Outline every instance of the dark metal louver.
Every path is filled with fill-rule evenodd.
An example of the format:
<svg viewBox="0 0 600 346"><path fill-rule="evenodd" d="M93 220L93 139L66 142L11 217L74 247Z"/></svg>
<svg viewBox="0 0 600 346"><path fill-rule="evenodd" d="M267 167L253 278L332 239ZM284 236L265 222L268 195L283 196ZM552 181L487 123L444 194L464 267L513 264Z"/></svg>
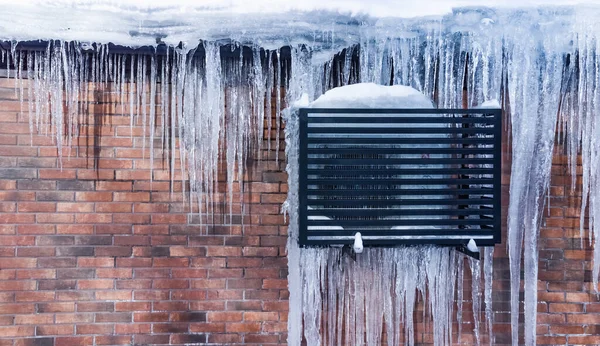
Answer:
<svg viewBox="0 0 600 346"><path fill-rule="evenodd" d="M365 245L434 244L443 245L464 245L472 238L481 246L491 246L501 241L501 109L311 109L300 109L299 148L299 221L301 245L325 245L352 244L356 232L361 232Z"/></svg>

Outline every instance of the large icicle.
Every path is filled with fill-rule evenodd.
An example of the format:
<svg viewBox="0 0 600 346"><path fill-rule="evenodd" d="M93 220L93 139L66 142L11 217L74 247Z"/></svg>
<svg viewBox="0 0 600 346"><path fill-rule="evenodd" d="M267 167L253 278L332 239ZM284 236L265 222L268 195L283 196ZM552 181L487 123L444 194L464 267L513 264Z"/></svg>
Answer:
<svg viewBox="0 0 600 346"><path fill-rule="evenodd" d="M554 36L541 33L534 35L530 32L531 26L516 26L514 36L510 37L506 46L508 91L512 129L512 169L508 218L508 240L511 280L511 307L512 345L519 345L518 331L519 299L521 268L521 254L524 253L524 325L526 345L535 345L536 337L538 258L538 238L544 200L549 187L559 95L561 84L562 54Z"/></svg>

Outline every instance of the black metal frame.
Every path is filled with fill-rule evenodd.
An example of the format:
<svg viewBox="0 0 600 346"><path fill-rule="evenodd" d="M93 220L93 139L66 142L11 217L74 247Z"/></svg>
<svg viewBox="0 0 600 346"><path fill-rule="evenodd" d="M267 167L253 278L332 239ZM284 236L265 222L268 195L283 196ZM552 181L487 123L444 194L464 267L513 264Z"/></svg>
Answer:
<svg viewBox="0 0 600 346"><path fill-rule="evenodd" d="M365 246L383 246L429 244L448 246L465 246L471 238L480 246L492 246L501 242L501 154L502 122L500 109L330 109L302 108L299 112L299 244L305 246L352 245L355 232L361 232ZM415 185L424 185L419 188L406 188ZM437 175L433 179L424 175Z"/></svg>

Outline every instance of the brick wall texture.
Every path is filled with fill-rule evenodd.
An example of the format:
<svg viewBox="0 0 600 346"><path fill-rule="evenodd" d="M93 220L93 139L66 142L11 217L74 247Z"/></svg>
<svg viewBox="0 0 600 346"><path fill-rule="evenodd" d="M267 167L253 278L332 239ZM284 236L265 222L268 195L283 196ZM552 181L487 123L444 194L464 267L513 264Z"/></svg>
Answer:
<svg viewBox="0 0 600 346"><path fill-rule="evenodd" d="M229 218L224 174L219 176L221 181L214 221L205 225L190 209L189 203L183 202L181 176L177 175L173 194L170 190L170 172L160 150L155 150L154 171L150 170L148 145L144 148L141 122L130 131L128 115L122 115L115 96L98 88L89 94L90 114L82 115L85 124L70 149L64 148L62 165L55 144L49 136L30 134L26 104L22 108L14 89L14 80L0 79L0 346L244 344L286 344L288 296L285 248L287 227L279 210L288 193L284 159L276 163L274 153L264 153L265 160L249 160L247 165L245 201L248 209L242 221L239 204L233 205L233 216ZM575 344L600 345L600 302L591 290L591 248L579 236L580 176L576 190L572 190L562 147L558 146L552 169L552 187L540 241L538 325L538 345ZM495 251L494 300L495 319L493 334L497 345L510 344L509 268L504 243ZM473 319L470 301L470 275L465 275L463 344L474 344L471 328ZM418 323L416 340L420 345L431 343L431 323ZM508 204L508 186L510 175L510 158L507 151L504 160L504 204ZM487 343L488 335L484 331L482 338Z"/></svg>

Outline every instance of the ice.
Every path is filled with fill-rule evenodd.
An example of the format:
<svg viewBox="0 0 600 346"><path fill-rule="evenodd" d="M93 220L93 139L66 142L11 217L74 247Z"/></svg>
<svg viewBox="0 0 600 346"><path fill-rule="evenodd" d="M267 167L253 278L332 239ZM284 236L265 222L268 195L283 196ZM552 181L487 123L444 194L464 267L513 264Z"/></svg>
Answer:
<svg viewBox="0 0 600 346"><path fill-rule="evenodd" d="M471 284L472 302L472 306L474 325L473 330L475 337L476 344L480 346L480 330L481 294L480 290L481 276L481 268L480 261L470 258L469 261L472 277Z"/></svg>
<svg viewBox="0 0 600 346"><path fill-rule="evenodd" d="M493 275L493 260L494 248L486 247L483 254L484 291L485 316L487 323L487 331L489 338L489 342L490 346L495 343L493 329L492 291Z"/></svg>
<svg viewBox="0 0 600 346"><path fill-rule="evenodd" d="M11 1L1 0L0 5L5 16L0 29L0 38L20 40L55 39L70 41L95 42L109 42L126 45L155 45L158 40L175 46L181 42L195 45L198 39L215 40L232 38L241 42L263 42L262 47L279 48L282 42L295 43L287 40L297 40L305 42L316 36L319 43L344 40L349 30L343 23L377 22L377 18L408 18L422 16L432 16L439 17L450 14L456 8L483 5L477 0L432 0L427 2L378 0L366 2L359 0L332 0L328 1L310 0L301 2L288 0L231 1L205 0L201 1L181 0L165 2L154 0L147 2L139 0L64 0L60 1L40 0ZM598 5L595 0L486 0L485 6L502 8L544 6L570 6L577 4ZM477 24L488 22L496 18L485 17L477 19ZM294 36L280 37L280 32L293 32ZM349 35L358 35L353 29ZM324 31L327 35L318 35Z"/></svg>
<svg viewBox="0 0 600 346"><path fill-rule="evenodd" d="M565 98L564 112L569 115L562 118L569 158L570 170L573 177L572 186L575 187L575 180L577 169L578 153L581 153L582 179L582 200L580 220L580 232L582 247L586 240L584 236L584 231L587 225L588 231L588 241L593 247L592 286L597 295L599 291L598 278L600 271L600 247L598 243L600 236L600 228L598 224L600 217L600 185L599 162L600 144L598 140L600 128L600 122L595 115L600 109L600 99L598 95L598 88L600 80L600 63L596 57L599 43L595 33L598 29L597 24L591 19L580 24L583 33L576 41L576 47L581 53L572 62L570 85L574 90L578 90L577 94L573 92ZM588 211L589 221L585 223L586 207ZM580 66L577 71L575 64Z"/></svg>
<svg viewBox="0 0 600 346"><path fill-rule="evenodd" d="M365 108L373 107L382 108L432 108L432 102L427 96L408 86L383 86L372 83L360 83L330 90L313 102L307 103L309 86L304 83L298 86L291 98L297 100L292 107L285 110L286 152L288 160L289 194L284 207L289 217L288 261L289 271L290 307L288 323L288 345L300 345L303 336L310 345L338 345L343 343L349 345L381 345L383 329L387 331L387 345L400 345L403 337L406 345L414 345L416 341L414 322L415 305L420 296L425 301L427 314L432 319L435 345L449 345L456 339L451 331L454 318L454 302L459 288L458 297L462 302L463 255L452 249L426 246L389 248L365 248L354 260L339 248L298 248L298 195L298 164L297 107L332 108L344 107ZM297 70L298 76L291 76L302 81L309 74L310 69ZM327 317L325 326L314 321L322 317L321 313ZM479 294L475 294L472 299L480 299ZM472 304L476 309L480 304Z"/></svg>
<svg viewBox="0 0 600 346"><path fill-rule="evenodd" d="M414 344L412 310L419 294L435 292L428 304L436 325L435 343L450 343L450 295L456 292L462 305L463 255L431 248L365 250L355 264L336 249L307 252L297 247L296 183L297 163L294 111L281 109L298 101L311 107L496 107L503 106L512 157L507 240L510 262L512 343L518 344L519 322L523 323L526 345L535 345L539 229L548 191L557 122L560 144L565 146L574 188L580 154L582 163L582 211L588 210L589 224L583 211L580 222L582 242L588 227L588 241L594 245L592 280L597 291L600 266L599 226L600 212L600 119L593 115L600 112L600 63L597 57L600 8L592 6L573 7L574 1L491 1L488 7L459 7L480 4L473 0L423 3L344 1L231 1L226 4L214 1L141 4L141 0L117 1L28 1L3 6L4 21L0 24L0 64L9 60L7 75L15 78L15 91L21 100L31 100L21 111L30 113L30 132L51 135L62 161L90 111L88 103L77 101L91 96L112 82L121 105L116 112L129 114L132 134L144 125L151 127L144 140L150 151L150 167L170 170L173 188L177 172L190 177L189 203L201 209L207 225L212 217L220 161L226 162L227 200L242 205L243 185L235 185L244 174L244 163L251 154L263 152L264 122L268 122L268 148L278 161L281 115L285 120L290 195L283 207L290 222L288 246L290 297L289 334L290 346L301 342L303 320L311 341L323 344L378 342L382 322L391 335L390 344L397 344L404 332L409 344ZM493 250L483 249L483 297L488 333L491 328L492 306ZM108 42L129 46L166 44L166 55L111 52ZM222 44L249 45L252 56L221 56ZM51 42L41 49L27 52L15 49L20 41L41 39ZM325 313L327 330L339 330L348 325L356 326L341 333L319 335L318 313ZM524 320L519 321L520 272L524 271ZM360 276L377 281L377 285L343 281ZM448 272L457 274L450 287L440 287ZM381 307L369 299L393 286L392 292L381 295ZM318 257L308 268L301 267L309 253ZM329 289L323 296L323 287L347 287L341 294ZM418 265L404 262L403 256L419 257ZM290 46L291 60L284 59L282 46ZM310 311L310 303L324 307L322 312ZM436 15L424 18L405 18L419 14ZM367 266L378 268L379 272L364 272ZM345 89L329 88L363 82ZM200 58L194 55L197 50L206 52ZM396 258L393 265L382 258Z"/></svg>

